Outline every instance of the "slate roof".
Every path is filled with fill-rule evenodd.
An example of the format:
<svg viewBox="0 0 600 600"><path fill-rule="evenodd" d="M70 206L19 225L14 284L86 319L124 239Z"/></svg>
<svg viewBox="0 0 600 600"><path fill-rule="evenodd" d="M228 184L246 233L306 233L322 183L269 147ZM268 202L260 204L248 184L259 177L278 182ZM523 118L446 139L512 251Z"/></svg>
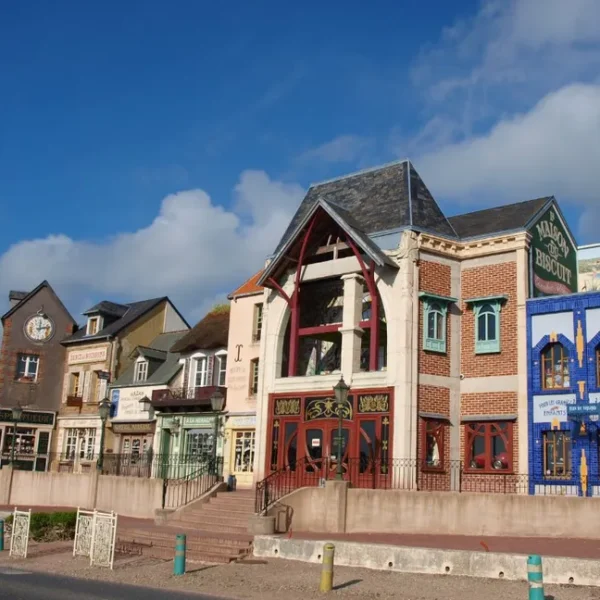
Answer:
<svg viewBox="0 0 600 600"><path fill-rule="evenodd" d="M97 304L83 313L81 314L87 315L98 314L117 317L119 318L123 316L127 311L130 307L128 305L120 304L108 301L102 301Z"/></svg>
<svg viewBox="0 0 600 600"><path fill-rule="evenodd" d="M276 255L294 234L313 205L320 198L347 212L367 235L407 227L453 238L458 237L410 161L404 160L311 186L275 250Z"/></svg>
<svg viewBox="0 0 600 600"><path fill-rule="evenodd" d="M38 286L28 293L17 291L11 291L9 294L9 299L12 299L12 295L17 295L13 298L19 300L19 302L10 308L0 319L2 322L20 308L24 302L33 297L42 289L46 287L54 297L59 305L64 311L75 327L78 326L76 322L55 292L47 280L43 280Z"/></svg>
<svg viewBox="0 0 600 600"><path fill-rule="evenodd" d="M455 216L449 218L450 223L462 239L492 235L496 233L525 229L531 220L555 198L549 196L502 206L485 209Z"/></svg>
<svg viewBox="0 0 600 600"><path fill-rule="evenodd" d="M188 331L178 331L180 332L163 333L153 340L149 347L137 347L133 354L139 352L149 359L148 377L144 382L134 382L135 368L135 361L109 386L112 388L135 386L141 387L167 384L175 377L182 367L179 363L180 358L180 354L167 351L171 348L171 346L185 335Z"/></svg>
<svg viewBox="0 0 600 600"><path fill-rule="evenodd" d="M70 344L78 342L102 339L116 335L145 314L160 304L165 301L169 301L168 297L164 297L130 303L126 304L127 309L122 316L109 323L94 335L86 335L87 328L83 327L73 335L63 341L62 344ZM83 314L86 314L91 311L87 311Z"/></svg>
<svg viewBox="0 0 600 600"><path fill-rule="evenodd" d="M177 342L172 346L171 351L183 353L195 350L208 350L223 347L227 347L228 343L229 321L229 306L224 306L210 312Z"/></svg>
<svg viewBox="0 0 600 600"><path fill-rule="evenodd" d="M228 299L233 299L238 297L262 293L264 289L263 286L258 285L258 282L263 272L262 268L259 272L255 273L252 277L247 280L239 287L228 295Z"/></svg>

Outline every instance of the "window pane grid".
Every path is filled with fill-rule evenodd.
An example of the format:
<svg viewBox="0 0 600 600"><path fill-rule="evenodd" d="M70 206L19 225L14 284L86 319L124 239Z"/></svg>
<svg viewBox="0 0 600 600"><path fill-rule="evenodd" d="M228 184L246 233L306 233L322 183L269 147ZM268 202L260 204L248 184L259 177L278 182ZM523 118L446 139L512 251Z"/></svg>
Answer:
<svg viewBox="0 0 600 600"><path fill-rule="evenodd" d="M560 431L547 431L543 433L543 471L546 477L559 478L571 478L571 439L570 432Z"/></svg>
<svg viewBox="0 0 600 600"><path fill-rule="evenodd" d="M569 362L569 355L567 350L561 343L554 343L549 346L542 352L541 359L542 388L546 389L562 389L570 387Z"/></svg>

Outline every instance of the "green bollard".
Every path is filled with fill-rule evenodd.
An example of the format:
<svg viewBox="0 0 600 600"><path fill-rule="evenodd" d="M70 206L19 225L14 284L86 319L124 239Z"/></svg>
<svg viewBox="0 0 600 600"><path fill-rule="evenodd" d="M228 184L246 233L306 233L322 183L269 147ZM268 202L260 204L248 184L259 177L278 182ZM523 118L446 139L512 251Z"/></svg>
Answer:
<svg viewBox="0 0 600 600"><path fill-rule="evenodd" d="M3 519L0 519L0 551L4 551L4 541L5 523Z"/></svg>
<svg viewBox="0 0 600 600"><path fill-rule="evenodd" d="M527 569L529 588L529 600L544 600L543 578L542 563L542 558L538 555L532 555L528 557L527 564Z"/></svg>
<svg viewBox="0 0 600 600"><path fill-rule="evenodd" d="M176 537L175 555L174 564L174 576L180 576L185 574L186 562L186 534L178 534Z"/></svg>

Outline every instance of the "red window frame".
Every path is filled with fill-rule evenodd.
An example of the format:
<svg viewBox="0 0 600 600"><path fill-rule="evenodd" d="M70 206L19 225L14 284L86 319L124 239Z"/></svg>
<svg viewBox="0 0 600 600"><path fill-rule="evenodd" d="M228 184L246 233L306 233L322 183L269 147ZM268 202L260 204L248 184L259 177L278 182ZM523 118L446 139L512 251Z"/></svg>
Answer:
<svg viewBox="0 0 600 600"><path fill-rule="evenodd" d="M500 475L513 473L513 422L509 421L493 421L489 422L475 422L464 424L464 430L465 472L496 474ZM473 438L483 435L484 445L483 459L484 463L483 468L472 467L472 462L483 456L480 454L476 457L472 455ZM492 448L493 437L501 436L505 438L505 451L493 457ZM506 464L506 468L494 468L494 462L499 460Z"/></svg>
<svg viewBox="0 0 600 600"><path fill-rule="evenodd" d="M440 472L445 470L445 443L446 423L438 419L431 419L427 418L422 420L421 429L421 435L423 452L421 464L421 470L425 472ZM432 465L427 463L428 447L428 436L431 436L438 444L439 461L439 465Z"/></svg>

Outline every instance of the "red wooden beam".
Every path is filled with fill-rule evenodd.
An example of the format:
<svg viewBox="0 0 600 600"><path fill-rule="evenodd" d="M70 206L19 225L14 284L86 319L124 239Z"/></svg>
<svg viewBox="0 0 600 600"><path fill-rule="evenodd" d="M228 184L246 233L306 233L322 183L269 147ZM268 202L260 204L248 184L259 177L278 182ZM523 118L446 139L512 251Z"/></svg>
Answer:
<svg viewBox="0 0 600 600"><path fill-rule="evenodd" d="M287 293L286 293L276 280L271 277L268 281L278 292L283 298L289 306L291 304L291 300Z"/></svg>
<svg viewBox="0 0 600 600"><path fill-rule="evenodd" d="M321 334L326 333L333 333L338 332L341 327L341 324L334 324L332 325L327 325L311 327L300 328L298 331L299 336L308 336Z"/></svg>
<svg viewBox="0 0 600 600"><path fill-rule="evenodd" d="M305 258L308 243L316 222L318 213L316 213L313 217L308 226L303 238L296 271L294 290L291 300L291 315L289 360L288 371L288 376L293 377L297 375L297 369L299 350L299 329L300 319L299 302L300 286L303 263Z"/></svg>

